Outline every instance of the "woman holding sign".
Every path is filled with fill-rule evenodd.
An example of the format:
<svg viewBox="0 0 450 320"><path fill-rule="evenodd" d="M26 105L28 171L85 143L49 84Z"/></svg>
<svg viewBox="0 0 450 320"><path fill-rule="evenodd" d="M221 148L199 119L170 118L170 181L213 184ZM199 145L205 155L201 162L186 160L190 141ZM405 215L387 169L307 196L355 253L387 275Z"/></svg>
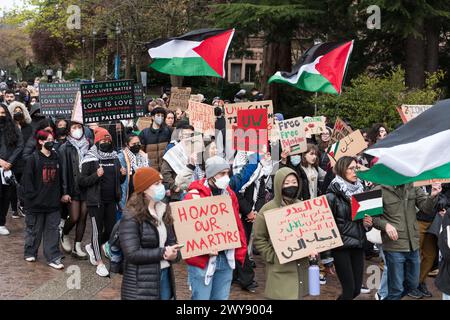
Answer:
<svg viewBox="0 0 450 320"><path fill-rule="evenodd" d="M173 228L173 219L165 203L161 202L166 196L161 174L152 168L137 168L133 178L134 192L127 204L119 229L119 236L122 250L125 260L121 293L121 299L126 300L164 300L175 299L175 284L174 275L171 264L180 259L179 247L176 243L175 234Z"/></svg>
<svg viewBox="0 0 450 320"><path fill-rule="evenodd" d="M301 299L308 294L308 278L309 258L305 258L293 261L283 264L280 263L271 240L266 222L265 213L270 210L279 208L299 202L298 198L302 190L302 185L301 180L295 171L290 168L284 167L277 171L274 178L274 199L263 206L256 216L254 228L254 246L260 253L266 264L266 279L265 296L270 299Z"/></svg>
<svg viewBox="0 0 450 320"><path fill-rule="evenodd" d="M336 272L342 287L342 293L337 300L351 300L357 297L361 291L363 277L364 259L364 243L366 240L366 232L372 225L372 217L367 216L362 220L353 221L352 216L351 200L353 195L364 192L364 188L362 183L356 176L357 163L356 158L345 156L338 160L334 167L336 176L328 188L327 196L327 200L331 209L343 242L343 246L332 250Z"/></svg>

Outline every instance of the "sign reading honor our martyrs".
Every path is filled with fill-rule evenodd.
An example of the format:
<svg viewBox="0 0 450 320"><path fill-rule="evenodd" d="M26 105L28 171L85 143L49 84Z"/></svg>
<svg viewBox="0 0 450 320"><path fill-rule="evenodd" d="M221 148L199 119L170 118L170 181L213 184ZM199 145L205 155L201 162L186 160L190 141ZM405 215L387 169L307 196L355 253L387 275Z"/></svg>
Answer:
<svg viewBox="0 0 450 320"><path fill-rule="evenodd" d="M134 80L116 80L118 81L100 82L81 84L81 95L84 124L93 123L99 123L118 120L134 119L136 111L135 104Z"/></svg>
<svg viewBox="0 0 450 320"><path fill-rule="evenodd" d="M80 84L78 83L68 82L70 83L39 83L39 99L41 106L41 113L46 116L62 116L68 120L71 116L74 105L77 93L80 89Z"/></svg>
<svg viewBox="0 0 450 320"><path fill-rule="evenodd" d="M173 215L175 232L179 244L184 244L184 247L180 249L183 259L189 258L224 250L237 248L241 247L241 241L230 196L223 195L170 203L172 215Z"/></svg>
<svg viewBox="0 0 450 320"><path fill-rule="evenodd" d="M332 249L343 245L341 238L330 208L325 195L317 198L312 199L277 209L270 210L264 213L267 226L272 243L281 265L285 263L306 257L314 253L318 253Z"/></svg>

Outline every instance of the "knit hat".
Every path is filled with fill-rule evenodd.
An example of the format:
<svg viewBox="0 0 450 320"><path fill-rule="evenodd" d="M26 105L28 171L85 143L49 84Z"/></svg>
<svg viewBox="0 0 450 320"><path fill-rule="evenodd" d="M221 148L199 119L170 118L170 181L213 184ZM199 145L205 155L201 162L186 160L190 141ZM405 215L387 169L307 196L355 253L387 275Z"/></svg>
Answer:
<svg viewBox="0 0 450 320"><path fill-rule="evenodd" d="M149 188L152 185L157 182L161 180L163 180L163 178L160 173L156 170L150 167L142 167L144 168L140 168L136 169L133 179L134 189L135 192L138 193L142 192Z"/></svg>
<svg viewBox="0 0 450 320"><path fill-rule="evenodd" d="M226 160L218 156L213 156L206 161L206 178L208 179L213 177L220 172L226 169L230 169L230 165L228 164Z"/></svg>
<svg viewBox="0 0 450 320"><path fill-rule="evenodd" d="M275 113L274 115L277 121L283 121L284 119L284 118L283 114L279 113Z"/></svg>
<svg viewBox="0 0 450 320"><path fill-rule="evenodd" d="M105 129L101 127L98 127L94 129L94 137L95 135L94 144L102 140L108 140L112 141L112 139L110 133Z"/></svg>

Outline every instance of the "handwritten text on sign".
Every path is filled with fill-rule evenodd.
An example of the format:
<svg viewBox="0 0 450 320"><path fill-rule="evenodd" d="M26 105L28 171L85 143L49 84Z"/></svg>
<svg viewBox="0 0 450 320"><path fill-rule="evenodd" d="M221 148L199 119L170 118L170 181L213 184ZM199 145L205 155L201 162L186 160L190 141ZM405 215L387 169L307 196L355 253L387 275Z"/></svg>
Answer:
<svg viewBox="0 0 450 320"><path fill-rule="evenodd" d="M190 124L195 128L195 131L200 132L208 136L214 136L215 132L215 122L214 107L210 105L193 101L189 101L189 106L188 111Z"/></svg>
<svg viewBox="0 0 450 320"><path fill-rule="evenodd" d="M268 130L267 132L268 121L267 110L263 109L248 110L238 110L238 118L237 125L233 131L233 150L248 151L262 153L266 153L268 146Z"/></svg>
<svg viewBox="0 0 450 320"><path fill-rule="evenodd" d="M359 130L357 130L330 146L328 150L328 156L330 160L331 165L334 166L337 161L344 156L355 156L359 153L364 150L368 147L367 143Z"/></svg>
<svg viewBox="0 0 450 320"><path fill-rule="evenodd" d="M324 133L326 130L326 124L325 126L326 117L322 116L318 116L316 117L306 117L303 119L304 121L305 126L304 126L307 139L312 137L312 135Z"/></svg>
<svg viewBox="0 0 450 320"><path fill-rule="evenodd" d="M340 118L338 117L337 116L336 120L332 134L330 141L330 145L331 145L347 136L354 131Z"/></svg>
<svg viewBox="0 0 450 320"><path fill-rule="evenodd" d="M222 196L217 196L170 203L172 213L174 220L174 225L178 243L186 245L181 250L182 257L185 259L211 253L211 252L237 248L241 247L241 242L234 212L230 196L224 195Z"/></svg>
<svg viewBox="0 0 450 320"><path fill-rule="evenodd" d="M278 258L281 264L303 258L308 256L315 252L319 253L331 249L338 247L343 245L341 238L330 208L325 196L320 197L301 202L278 209L270 210L264 214L271 240Z"/></svg>
<svg viewBox="0 0 450 320"><path fill-rule="evenodd" d="M264 101L259 101L239 103L229 104L225 104L224 108L226 113L224 114L226 123L227 134L232 131L234 125L237 125L238 113L237 115L238 110L262 109L266 109L268 113L268 124L269 138L273 127L273 119L274 115L273 110L273 104L271 100L266 100Z"/></svg>
<svg viewBox="0 0 450 320"><path fill-rule="evenodd" d="M301 116L296 118L288 119L283 121L277 122L277 125L282 149L284 150L289 148L290 150L289 155L294 155L306 152L307 148L303 118Z"/></svg>
<svg viewBox="0 0 450 320"><path fill-rule="evenodd" d="M399 113L402 119L403 123L405 123L413 119L425 111L432 107L432 105L402 105L396 109Z"/></svg>
<svg viewBox="0 0 450 320"><path fill-rule="evenodd" d="M188 106L188 102L190 98L191 94L191 88L184 88L172 87L171 90L170 100L169 105L169 109L171 110L175 110L179 108L183 111L187 110Z"/></svg>

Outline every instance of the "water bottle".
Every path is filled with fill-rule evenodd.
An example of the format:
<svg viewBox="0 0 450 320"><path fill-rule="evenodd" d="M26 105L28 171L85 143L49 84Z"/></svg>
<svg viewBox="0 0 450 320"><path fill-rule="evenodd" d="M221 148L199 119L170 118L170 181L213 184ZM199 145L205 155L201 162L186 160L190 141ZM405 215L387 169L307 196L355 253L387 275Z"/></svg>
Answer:
<svg viewBox="0 0 450 320"><path fill-rule="evenodd" d="M319 296L320 294L320 270L316 259L314 259L310 261L310 265L308 270L309 284L309 295L314 296Z"/></svg>

